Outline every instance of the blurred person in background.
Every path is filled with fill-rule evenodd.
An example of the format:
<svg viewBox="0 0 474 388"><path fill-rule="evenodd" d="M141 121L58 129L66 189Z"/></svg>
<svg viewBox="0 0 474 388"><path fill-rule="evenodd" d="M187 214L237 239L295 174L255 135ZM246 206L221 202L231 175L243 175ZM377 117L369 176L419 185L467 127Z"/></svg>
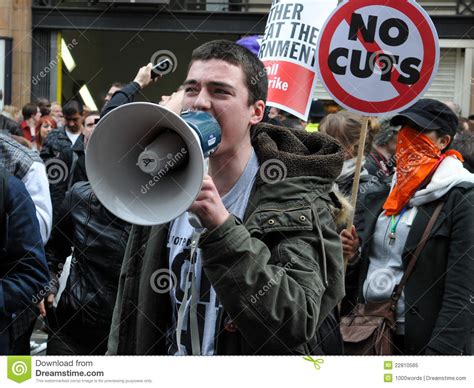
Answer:
<svg viewBox="0 0 474 388"><path fill-rule="evenodd" d="M282 121L281 124L282 126L294 129L301 130L305 131L305 127L302 123L301 120L296 117L292 116L293 117L290 116Z"/></svg>
<svg viewBox="0 0 474 388"><path fill-rule="evenodd" d="M102 205L93 192L85 171L85 147L100 116L99 112L89 112L84 121L84 130L72 148L63 150L58 157L68 166L69 175L63 184L51 185L53 202L55 212L53 234L46 247L47 259L54 284L46 302L48 326L50 332L47 349L47 355L105 355L109 331L116 297L121 266L131 226L113 215ZM54 298L58 292L58 280L65 261L72 254L69 276L56 308L53 307Z"/></svg>
<svg viewBox="0 0 474 388"><path fill-rule="evenodd" d="M102 205L93 192L89 182L84 181L74 184L66 195L56 218L51 239L46 246L46 254L51 276L55 281L46 302L46 314L49 330L47 355L105 355L113 310L115 303L121 266L131 226L113 215ZM72 254L69 276L56 308L53 307L53 302L58 290L58 280L65 261Z"/></svg>
<svg viewBox="0 0 474 388"><path fill-rule="evenodd" d="M51 111L50 115L56 122L57 128L63 127L64 123L64 119L61 105L56 102L52 102L51 107Z"/></svg>
<svg viewBox="0 0 474 388"><path fill-rule="evenodd" d="M470 127L470 131L474 132L474 115L470 115L468 118Z"/></svg>
<svg viewBox="0 0 474 388"><path fill-rule="evenodd" d="M451 109L459 119L460 115L461 116L461 105L453 101L444 101L446 102L442 102Z"/></svg>
<svg viewBox="0 0 474 388"><path fill-rule="evenodd" d="M52 130L57 128L55 120L50 116L42 116L39 120L36 126L36 134L37 132L36 141L36 146L38 151L41 151L44 143L47 136Z"/></svg>
<svg viewBox="0 0 474 388"><path fill-rule="evenodd" d="M100 113L96 111L91 111L85 117L83 127L83 132L71 148L66 148L61 151L57 157L57 162L64 166L65 173L63 179L57 180L50 185L51 196L53 208L53 219L56 219L67 191L76 183L88 180L85 167L85 147L96 125L96 121L100 118Z"/></svg>
<svg viewBox="0 0 474 388"><path fill-rule="evenodd" d="M122 83L118 82L113 82L109 89L104 98L104 105L102 109L104 110L108 103L111 99L115 92L116 92L122 89L124 85Z"/></svg>
<svg viewBox="0 0 474 388"><path fill-rule="evenodd" d="M309 121L305 128L307 132L315 132L319 130L319 126L321 121L326 115L325 106L324 108L324 103L318 100L313 100L311 104L311 106L309 114Z"/></svg>
<svg viewBox="0 0 474 388"><path fill-rule="evenodd" d="M287 117L285 113L287 113L279 109L272 107L267 106L265 107L264 116L261 122L265 122L274 125L280 126L282 125L282 121L280 120L285 120Z"/></svg>
<svg viewBox="0 0 474 388"><path fill-rule="evenodd" d="M18 107L11 105L4 105L2 113L4 116L11 119L17 123L21 122L21 111Z"/></svg>
<svg viewBox="0 0 474 388"><path fill-rule="evenodd" d="M280 109L273 107L271 107L269 108L268 117L271 119L277 118L280 119Z"/></svg>
<svg viewBox="0 0 474 388"><path fill-rule="evenodd" d="M394 173L396 161L395 157L397 142L397 134L400 127L395 127L390 124L390 119L382 119L380 122L380 129L377 134L375 134L371 151L367 156L366 161L364 166L369 174L370 175L376 177L379 181L383 181Z"/></svg>
<svg viewBox="0 0 474 388"><path fill-rule="evenodd" d="M469 121L467 118L463 117L459 117L458 133L468 132L470 129Z"/></svg>
<svg viewBox="0 0 474 388"><path fill-rule="evenodd" d="M352 190L352 186L355 174L356 164L358 149L358 145L362 127L362 116L348 111L342 111L330 114L323 119L319 126L319 131L328 135L339 141L342 145L344 149L345 160L342 171L336 181L337 186L343 195L350 197ZM370 118L367 131L367 135L364 152L365 156L370 152L374 136L379 131L379 124L376 118ZM371 178L364 166L365 162L364 157L360 178L359 192L361 191L362 185L371 181Z"/></svg>
<svg viewBox="0 0 474 388"><path fill-rule="evenodd" d="M462 133L457 134L452 144L452 149L459 151L462 156L464 160L463 166L470 172L474 174L474 132L467 131Z"/></svg>
<svg viewBox="0 0 474 388"><path fill-rule="evenodd" d="M78 139L82 133L83 127L83 106L79 101L71 100L63 106L63 112L65 120L65 126L54 130L50 132L45 141L40 155L43 160L46 161L52 158L56 158L59 156L60 152L66 149L70 149Z"/></svg>
<svg viewBox="0 0 474 388"><path fill-rule="evenodd" d="M6 130L10 133L14 135L21 136L23 135L23 133L18 122L12 119L12 117L9 117L3 114L0 114L0 130ZM3 100L3 92L0 88L0 101Z"/></svg>
<svg viewBox="0 0 474 388"><path fill-rule="evenodd" d="M40 109L41 117L50 115L51 111L51 103L47 98L41 97L36 100L36 103L39 109Z"/></svg>
<svg viewBox="0 0 474 388"><path fill-rule="evenodd" d="M85 115L84 122L84 128L83 132L84 136L84 145L86 146L89 139L92 134L92 133L95 128L100 117L100 113L97 111L92 111Z"/></svg>
<svg viewBox="0 0 474 388"><path fill-rule="evenodd" d="M91 112L92 110L89 106L85 105L83 105L83 115L82 113L83 118Z"/></svg>
<svg viewBox="0 0 474 388"><path fill-rule="evenodd" d="M28 103L22 107L22 113L23 119L20 124L21 130L22 128L23 137L32 143L33 149L36 149L36 135L37 137L36 128L37 124L41 116L40 111L38 107L35 103Z"/></svg>

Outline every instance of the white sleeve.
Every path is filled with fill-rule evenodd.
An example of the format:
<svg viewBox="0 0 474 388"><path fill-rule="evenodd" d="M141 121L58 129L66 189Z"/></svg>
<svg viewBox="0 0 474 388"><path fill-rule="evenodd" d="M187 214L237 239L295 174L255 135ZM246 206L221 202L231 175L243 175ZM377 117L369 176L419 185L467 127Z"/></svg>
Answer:
<svg viewBox="0 0 474 388"><path fill-rule="evenodd" d="M44 164L40 162L34 162L27 173L22 180L34 203L36 208L36 213L38 220L43 243L46 244L50 236L52 227L52 206L48 180Z"/></svg>

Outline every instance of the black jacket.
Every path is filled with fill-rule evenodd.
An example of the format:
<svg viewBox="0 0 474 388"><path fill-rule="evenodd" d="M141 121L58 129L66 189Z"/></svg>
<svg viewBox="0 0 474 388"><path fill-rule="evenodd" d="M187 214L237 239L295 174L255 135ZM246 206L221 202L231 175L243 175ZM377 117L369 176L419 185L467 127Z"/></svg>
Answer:
<svg viewBox="0 0 474 388"><path fill-rule="evenodd" d="M70 335L80 336L83 329L93 329L107 337L116 296L120 270L131 226L113 215L103 207L94 194L88 182L78 182L67 193L50 241L46 247L47 259L53 277L57 275L66 259L71 253L71 244L74 250L70 273L65 289L60 299L56 312L59 327Z"/></svg>
<svg viewBox="0 0 474 388"><path fill-rule="evenodd" d="M71 141L67 135L63 126L62 128L56 129L50 132L46 138L42 149L40 155L44 162L48 161L48 160L53 158L57 158L61 152L67 149L70 149L73 145Z"/></svg>
<svg viewBox="0 0 474 388"><path fill-rule="evenodd" d="M413 355L418 354L441 354L450 355L471 354L470 331L473 324L474 305L470 300L474 295L474 187L466 183L452 189L440 199L420 206L408 236L403 255L403 263L406 268L408 261L409 253L415 250L430 218L439 201L445 202L443 208L435 224L428 240L405 287L405 353ZM362 197L359 208L361 213L356 219L356 227L362 242L360 263L348 268L347 282L354 278L354 272L358 273L358 284L347 284L346 291L354 287L358 290L358 301L363 302L362 289L368 270L370 249L377 219L390 190L389 185L373 185L370 191Z"/></svg>
<svg viewBox="0 0 474 388"><path fill-rule="evenodd" d="M63 149L59 154L55 162L50 162L49 167L52 168L54 164L62 168L63 174L56 179L52 179L50 183L50 190L53 209L53 221L57 219L59 211L65 197L67 191L76 183L88 180L85 167L85 150L83 140L85 136L81 134L75 143L72 147Z"/></svg>

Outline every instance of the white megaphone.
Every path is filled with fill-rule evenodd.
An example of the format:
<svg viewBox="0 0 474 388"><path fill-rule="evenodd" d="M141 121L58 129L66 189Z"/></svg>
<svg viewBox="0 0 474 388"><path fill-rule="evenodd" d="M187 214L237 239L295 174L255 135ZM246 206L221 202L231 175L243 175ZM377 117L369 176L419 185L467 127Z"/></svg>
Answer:
<svg viewBox="0 0 474 388"><path fill-rule="evenodd" d="M154 225L167 223L187 211L200 192L204 176L207 171L206 159L219 146L221 139L221 130L219 124L210 114L200 111L185 112L180 116L160 105L144 102L137 102L120 106L107 114L98 123L88 143L86 151L86 171L93 190L100 201L111 213L128 222L140 225ZM191 222L195 227L199 226L195 221Z"/></svg>

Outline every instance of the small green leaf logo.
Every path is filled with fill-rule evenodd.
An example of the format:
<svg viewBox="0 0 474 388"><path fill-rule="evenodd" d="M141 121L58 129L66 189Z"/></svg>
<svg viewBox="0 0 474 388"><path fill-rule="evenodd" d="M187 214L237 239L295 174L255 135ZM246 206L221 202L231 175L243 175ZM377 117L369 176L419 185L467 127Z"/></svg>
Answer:
<svg viewBox="0 0 474 388"><path fill-rule="evenodd" d="M31 379L31 356L8 356L8 360L7 364L8 368L7 378L18 383L21 383L30 379Z"/></svg>
<svg viewBox="0 0 474 388"><path fill-rule="evenodd" d="M303 358L303 359L307 361L312 362L316 370L320 370L321 368L321 364L325 363L323 362L325 361L321 358L317 359L314 359L309 355Z"/></svg>

